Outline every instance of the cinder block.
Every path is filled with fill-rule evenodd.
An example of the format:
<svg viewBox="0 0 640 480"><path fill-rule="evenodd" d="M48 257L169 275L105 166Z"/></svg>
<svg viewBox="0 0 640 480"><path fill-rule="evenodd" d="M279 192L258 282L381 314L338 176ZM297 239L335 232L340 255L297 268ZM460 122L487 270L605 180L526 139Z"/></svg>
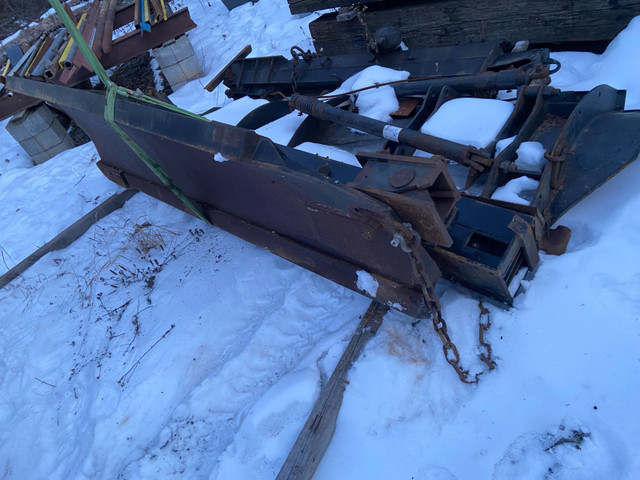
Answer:
<svg viewBox="0 0 640 480"><path fill-rule="evenodd" d="M55 120L50 126L49 128L39 133L34 137L36 141L40 144L43 150L47 150L59 144L64 140L67 135L66 130L62 126L59 121Z"/></svg>
<svg viewBox="0 0 640 480"><path fill-rule="evenodd" d="M47 150L33 156L31 156L35 164L40 164L62 152L75 147L72 140L70 136L66 135L60 143L52 147Z"/></svg>
<svg viewBox="0 0 640 480"><path fill-rule="evenodd" d="M44 104L41 104L28 112L24 116L22 122L23 124L32 136L48 129L55 119L54 113Z"/></svg>
<svg viewBox="0 0 640 480"><path fill-rule="evenodd" d="M7 131L19 142L48 129L55 119L53 113L46 105L42 104L39 106L22 111L14 116L7 125Z"/></svg>
<svg viewBox="0 0 640 480"><path fill-rule="evenodd" d="M179 83L184 83L186 80L183 74L181 68L177 65L175 65L162 70L165 77L173 89L176 90L176 85Z"/></svg>
<svg viewBox="0 0 640 480"><path fill-rule="evenodd" d="M178 62L180 62L186 59L195 55L193 47L187 36L188 35L183 35L176 40L171 47L174 55Z"/></svg>
<svg viewBox="0 0 640 480"><path fill-rule="evenodd" d="M33 138L28 138L18 142L21 146L27 153L28 155L32 157L45 151L38 142Z"/></svg>
<svg viewBox="0 0 640 480"><path fill-rule="evenodd" d="M185 80L189 81L197 78L201 78L204 74L200 65L195 56L193 55L185 59L178 63L179 66L183 73Z"/></svg>
<svg viewBox="0 0 640 480"><path fill-rule="evenodd" d="M15 121L19 114L11 119L6 125L6 129L15 140L19 142L32 137L32 136L26 128L22 121Z"/></svg>
<svg viewBox="0 0 640 480"><path fill-rule="evenodd" d="M70 136L67 135L60 143L52 147L45 152L49 154L50 158L62 152L70 149L75 147L75 146Z"/></svg>
<svg viewBox="0 0 640 480"><path fill-rule="evenodd" d="M163 46L153 50L154 56L158 62L165 77L174 91L186 83L194 79L205 76L194 53L193 48L187 36L183 35L176 40L166 42Z"/></svg>
<svg viewBox="0 0 640 480"><path fill-rule="evenodd" d="M44 103L39 106L26 110L14 116L7 125L7 130L29 155L36 164L41 163L64 150L74 147L73 141L55 115Z"/></svg>
<svg viewBox="0 0 640 480"><path fill-rule="evenodd" d="M154 58L158 61L160 68L164 70L166 68L176 64L180 60L175 57L173 49L171 46L176 41L172 40L167 42L160 47L153 49L153 54Z"/></svg>
<svg viewBox="0 0 640 480"><path fill-rule="evenodd" d="M186 81L181 81L183 82L179 82L173 85L172 84L172 88L175 92L176 91L187 83L189 83Z"/></svg>
<svg viewBox="0 0 640 480"><path fill-rule="evenodd" d="M50 159L52 157L47 153L49 152L41 152L38 154L34 155L30 155L33 162L37 165L41 164Z"/></svg>

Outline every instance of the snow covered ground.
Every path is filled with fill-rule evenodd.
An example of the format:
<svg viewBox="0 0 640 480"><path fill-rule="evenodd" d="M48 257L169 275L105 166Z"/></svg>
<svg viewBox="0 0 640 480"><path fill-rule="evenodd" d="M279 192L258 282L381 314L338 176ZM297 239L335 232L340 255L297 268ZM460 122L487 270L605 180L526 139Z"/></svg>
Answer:
<svg viewBox="0 0 640 480"><path fill-rule="evenodd" d="M118 211L103 219L67 249L49 254L0 292L0 479L272 479L276 475L318 395L369 303L367 299L139 193ZM498 366L482 375L478 385L462 385L443 357L439 340L426 321L417 324L401 313L391 311L351 371L335 435L314 479L640 479L640 239L640 163L636 162L569 212L560 222L574 230L567 254L557 257L542 255L540 267L510 311L488 305L493 325L488 334ZM0 274L7 270L118 189L98 172L92 143L63 153L43 165L28 168L29 158L2 127L0 133ZM207 77L187 85L171 96L175 103L197 112L227 101L221 89L208 94L202 87L245 44L253 44L253 55L286 54L292 45L311 48L307 25L316 15L291 17L285 0L262 0L228 12L219 0L174 2L187 5L199 26L189 34ZM562 89L587 89L604 82L628 90L627 109L640 108L640 16L600 55L577 53L555 54L564 66L552 82ZM475 371L483 370L477 356L478 302L459 288L441 281L438 287L450 333L461 349L463 363Z"/></svg>

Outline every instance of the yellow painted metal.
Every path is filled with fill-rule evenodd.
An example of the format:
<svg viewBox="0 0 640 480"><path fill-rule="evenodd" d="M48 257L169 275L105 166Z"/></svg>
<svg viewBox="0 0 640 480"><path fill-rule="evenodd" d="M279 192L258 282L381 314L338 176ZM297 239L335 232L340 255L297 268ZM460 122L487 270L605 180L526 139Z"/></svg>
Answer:
<svg viewBox="0 0 640 480"><path fill-rule="evenodd" d="M67 57L72 46L74 42L74 40L72 36L70 36L70 38L58 62L60 66L60 68L64 68L64 61L66 61ZM87 13L83 13L81 17L77 24L77 28L80 29L82 24L86 19L87 15Z"/></svg>

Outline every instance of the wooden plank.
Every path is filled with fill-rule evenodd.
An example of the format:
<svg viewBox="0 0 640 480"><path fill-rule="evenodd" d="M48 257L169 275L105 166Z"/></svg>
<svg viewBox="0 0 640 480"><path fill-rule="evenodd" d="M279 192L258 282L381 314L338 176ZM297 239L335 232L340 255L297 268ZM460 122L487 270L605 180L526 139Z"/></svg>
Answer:
<svg viewBox="0 0 640 480"><path fill-rule="evenodd" d="M251 53L252 49L251 45L247 45L233 58L229 61L227 65L220 70L217 75L216 75L209 81L205 87L207 91L211 92L222 82L227 71L233 63L237 61L245 58Z"/></svg>
<svg viewBox="0 0 640 480"><path fill-rule="evenodd" d="M358 357L367 341L375 335L389 307L373 300L369 307L325 387L324 387L301 432L275 480L296 480L311 479L332 439L335 429L338 415L342 401L347 373L353 363Z"/></svg>
<svg viewBox="0 0 640 480"><path fill-rule="evenodd" d="M0 287L1 289L23 273L45 255L53 251L62 249L69 246L89 229L89 227L104 217L123 206L137 191L132 189L128 189L111 196L95 208L26 258L12 268L0 277Z"/></svg>
<svg viewBox="0 0 640 480"><path fill-rule="evenodd" d="M362 4L366 4L383 1L387 1L387 3L394 3L387 0L359 0L357 3L352 0L288 0L290 10L292 14L307 13L329 8L334 8L354 5L355 3Z"/></svg>
<svg viewBox="0 0 640 480"><path fill-rule="evenodd" d="M640 0L619 0L615 2L559 0L552 2L545 0L416 0L412 2L403 2L401 7L394 8L381 4L374 4L363 15L371 33L384 26L391 25L400 28L405 44L411 49L464 44L488 41L515 41L527 39L533 44L556 44L574 42L609 42L626 26L633 17L640 14ZM324 15L309 25L316 49L327 55L345 54L367 51L364 28L357 19L346 22L336 22L336 12Z"/></svg>

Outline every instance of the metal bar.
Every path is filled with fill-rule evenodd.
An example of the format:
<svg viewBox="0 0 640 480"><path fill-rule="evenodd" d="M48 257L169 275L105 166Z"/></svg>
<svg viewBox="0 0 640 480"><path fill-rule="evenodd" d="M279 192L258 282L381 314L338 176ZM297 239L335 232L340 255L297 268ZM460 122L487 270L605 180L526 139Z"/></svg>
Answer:
<svg viewBox="0 0 640 480"><path fill-rule="evenodd" d="M156 24L152 32L141 37L138 31L120 37L113 42L113 49L109 55L104 55L101 61L105 68L109 68L131 59L143 52L159 45L172 38L179 36L196 27L189 14L188 8L183 8L175 13L165 21ZM0 99L0 121L26 108L39 104L41 101L17 93L12 96L5 96ZM93 73L85 69L71 69L64 70L54 81L61 84L75 85L91 77ZM134 12L130 5L118 11L119 18L126 18ZM85 31L83 36L86 40L89 34ZM97 13L94 3L93 10ZM26 60L26 54L22 58Z"/></svg>
<svg viewBox="0 0 640 480"><path fill-rule="evenodd" d="M336 108L314 98L295 94L290 97L290 105L294 108L319 119L353 127L379 137L435 154L444 156L449 159L468 166L480 171L491 164L488 154L472 146L467 146L413 130L388 124L384 122L359 115Z"/></svg>
<svg viewBox="0 0 640 480"><path fill-rule="evenodd" d="M101 3L100 8L97 19L94 41L91 45L92 50L96 57L100 58L103 52L102 48L104 33L107 15L107 12L110 6L111 0L102 0Z"/></svg>
<svg viewBox="0 0 640 480"><path fill-rule="evenodd" d="M65 11L69 17L72 21L72 22L77 23L78 19L77 21L76 17L68 3L64 3L63 7Z"/></svg>
<svg viewBox="0 0 640 480"><path fill-rule="evenodd" d="M41 75L43 69L39 68L43 60L43 57L48 53L51 46L54 40L50 34L44 40L38 52L35 56L30 66L25 73L26 76L36 75ZM32 73L37 70L40 70L40 73Z"/></svg>
<svg viewBox="0 0 640 480"><path fill-rule="evenodd" d="M63 27L57 35L56 35L42 59L39 65L35 68L33 70L31 74L34 75L43 75L45 70L52 64L54 59L57 54L62 46L67 31Z"/></svg>
<svg viewBox="0 0 640 480"><path fill-rule="evenodd" d="M447 77L398 84L393 86L397 96L424 95L429 87L441 87L448 86L460 92L489 91L494 91L511 89L515 89L521 86L529 85L533 78L548 76L548 70L546 74L534 74L528 70L517 68L519 69L506 70L495 72L484 72L474 75Z"/></svg>
<svg viewBox="0 0 640 480"><path fill-rule="evenodd" d="M111 0L107 12L105 22L104 31L102 39L102 51L106 54L110 53L112 46L113 39L112 41L117 4L117 0Z"/></svg>
<svg viewBox="0 0 640 480"><path fill-rule="evenodd" d="M114 24L113 28L117 29L132 22L134 19L135 2L132 2L127 5L122 7L117 7L114 19Z"/></svg>
<svg viewBox="0 0 640 480"><path fill-rule="evenodd" d="M113 43L111 53L103 55L100 61L104 68L110 68L127 61L152 48L154 48L173 38L177 37L196 27L196 25L190 17L189 10L185 7L175 13L165 21L159 23L155 25L153 31L140 36L140 30L136 30L117 38ZM71 86L79 83L91 77L93 73L85 69L80 69L66 79L63 83Z"/></svg>
<svg viewBox="0 0 640 480"><path fill-rule="evenodd" d="M86 63L79 48L79 42L74 42L76 45L75 55L66 57L69 63L65 62L65 68L56 79L56 83L73 85L80 82L75 82L72 80L75 74L77 73L81 66L88 66ZM98 3L94 2L88 12L85 20L82 24L83 31L82 36L90 46L95 33L95 23L97 19L98 11Z"/></svg>
<svg viewBox="0 0 640 480"><path fill-rule="evenodd" d="M71 68L73 64L72 65L72 61L76 54L78 49L78 45L77 42L73 41L73 38L69 38L70 46L68 51L64 57L60 59L63 68ZM81 18L77 25L77 27L81 35L84 35L84 31L86 27L87 21L87 15L88 14L84 13Z"/></svg>
<svg viewBox="0 0 640 480"><path fill-rule="evenodd" d="M42 100L17 93L15 93L9 97L8 95L0 98L0 120L3 120L27 108L40 104Z"/></svg>
<svg viewBox="0 0 640 480"><path fill-rule="evenodd" d="M289 60L281 56L249 58L243 61L232 62L225 70L224 84L229 88L228 95L234 97L249 95L255 97L268 97L280 92L286 95L293 93L292 76L296 78L296 92L309 95L313 95L338 88L344 80L372 65L372 54L358 54L327 56L306 55L294 49L295 59ZM384 67L408 71L411 78L430 78L449 77L479 74L502 50L499 45L494 43L487 43L460 46L442 47L385 53L376 58L375 63ZM505 54L501 57L511 58L511 54ZM536 57L528 63L536 64ZM544 54L549 52L544 52L539 56L544 59Z"/></svg>
<svg viewBox="0 0 640 480"><path fill-rule="evenodd" d="M133 58L145 51L158 46L171 39L179 36L196 27L196 25L190 17L189 10L185 7L175 13L165 21L157 23L151 32L141 35L139 30L133 31L116 39L113 43L111 53L105 54L101 60L102 64L107 68L117 65Z"/></svg>

